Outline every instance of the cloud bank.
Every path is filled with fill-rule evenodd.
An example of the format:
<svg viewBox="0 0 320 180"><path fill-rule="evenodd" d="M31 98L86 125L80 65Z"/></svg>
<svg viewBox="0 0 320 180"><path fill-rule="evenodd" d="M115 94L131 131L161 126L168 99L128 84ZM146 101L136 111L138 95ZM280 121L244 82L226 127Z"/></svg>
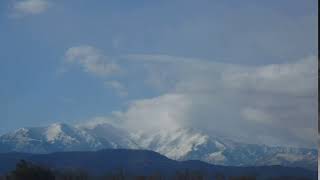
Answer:
<svg viewBox="0 0 320 180"><path fill-rule="evenodd" d="M70 63L80 65L85 72L100 75L108 75L123 67L113 66L120 60L126 62L126 68L137 65L145 75L142 79L136 79L127 69L130 81L142 81L150 91L157 91L159 95L149 98L131 100L125 110L114 112L112 116L105 118L133 131L151 131L168 130L180 128L194 128L213 135L220 135L231 138L236 138L241 141L249 143L261 143L271 145L283 145L305 147L312 147L316 145L317 129L317 64L316 57L308 57L303 59L280 64L258 65L253 66L221 63L201 59L178 57L163 55L148 55L140 54L123 56L115 58L113 63L109 62L107 57L93 47L82 47L69 48L66 54L66 60ZM105 85L128 95L120 81L115 80L105 81Z"/></svg>
<svg viewBox="0 0 320 180"><path fill-rule="evenodd" d="M317 62L315 57L310 57L290 63L282 64L273 64L261 66L244 66L232 64L225 64L206 61L184 59L172 57L142 56L140 60L149 65L150 71L146 82L157 82L155 87L165 89L163 94L153 98L133 101L125 112L120 113L121 119L125 119L126 127L138 130L142 128L159 129L178 128L183 127L200 129L210 134L218 134L241 140L250 143L263 143L271 145L314 146L316 142L317 108ZM171 79L173 83L168 86ZM148 83L153 87L153 83Z"/></svg>

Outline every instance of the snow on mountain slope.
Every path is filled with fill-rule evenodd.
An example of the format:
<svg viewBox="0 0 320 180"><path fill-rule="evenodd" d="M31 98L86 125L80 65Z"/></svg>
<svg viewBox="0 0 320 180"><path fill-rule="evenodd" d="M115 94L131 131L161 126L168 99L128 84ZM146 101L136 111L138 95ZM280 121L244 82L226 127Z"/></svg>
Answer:
<svg viewBox="0 0 320 180"><path fill-rule="evenodd" d="M53 124L43 129L45 133L41 134L45 137L43 142L51 144L53 146L57 146L62 150L75 150L82 149L80 150L93 149L99 149L105 146L110 146L110 144L101 142L99 141L94 137L85 131L78 128L74 127L64 124Z"/></svg>
<svg viewBox="0 0 320 180"><path fill-rule="evenodd" d="M83 129L65 124L60 124L56 123L58 124L53 124L47 127L31 128L23 128L18 130L11 133L6 134L0 137L0 152L13 151L23 152L38 153L43 153L61 151L88 150L97 150L105 148L129 148L125 142L119 140L121 133L117 138L113 139L116 136L101 137L94 133L88 129ZM108 130L112 129L110 126Z"/></svg>
<svg viewBox="0 0 320 180"><path fill-rule="evenodd" d="M193 129L179 129L170 132L166 131L147 133L139 133L131 136L141 147L155 151L165 155L170 158L177 160L201 160L209 163L222 165L243 166L268 165L278 165L295 166L309 168L315 168L317 165L317 150L299 148L277 147L270 147L265 145L247 144L236 142L225 138L209 136Z"/></svg>
<svg viewBox="0 0 320 180"><path fill-rule="evenodd" d="M101 123L103 124L89 125L91 126L85 125L78 125L77 127L82 130L86 132L95 138L101 140L99 141L104 141L108 142L112 144L112 148L121 148L134 149L138 149L141 147L133 141L130 137L129 133L123 129L119 128L121 127L116 127L110 124L106 123Z"/></svg>
<svg viewBox="0 0 320 180"><path fill-rule="evenodd" d="M198 133L191 133L187 130L183 129L178 130L173 132L166 132L164 131L156 133L157 132L151 133L146 133L148 134L142 133L132 134L132 138L143 148L152 150L158 152L167 156L173 159L180 159L192 151L196 150L198 145L205 143L209 137Z"/></svg>
<svg viewBox="0 0 320 180"><path fill-rule="evenodd" d="M249 144L241 143L217 136L210 136L194 129L186 129L166 130L155 132L128 132L120 127L117 127L108 123L100 123L96 124L71 126L66 124L53 124L47 127L31 128L22 128L10 133L0 136L0 152L7 152L12 151L38 153L44 153L62 151L97 150L106 148L145 149L156 151L170 158L177 160L201 160L210 163L223 165L244 166L267 165L281 165L311 168L317 167L317 150L311 149L280 147L270 147L265 145Z"/></svg>

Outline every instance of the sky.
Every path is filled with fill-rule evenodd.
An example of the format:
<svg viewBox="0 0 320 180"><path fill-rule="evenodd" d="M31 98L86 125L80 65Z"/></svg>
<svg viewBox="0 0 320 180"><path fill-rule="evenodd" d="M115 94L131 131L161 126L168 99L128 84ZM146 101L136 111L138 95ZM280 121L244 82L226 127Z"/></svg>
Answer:
<svg viewBox="0 0 320 180"><path fill-rule="evenodd" d="M151 131L160 129L195 128L210 134L219 134L251 143L262 143L270 145L285 145L303 147L315 147L317 133L317 63L318 47L317 0L271 0L267 1L251 0L182 0L165 0L161 1L139 0L134 1L62 0L0 0L0 135L20 127L43 126L56 122L75 124L90 121L112 121L130 129Z"/></svg>

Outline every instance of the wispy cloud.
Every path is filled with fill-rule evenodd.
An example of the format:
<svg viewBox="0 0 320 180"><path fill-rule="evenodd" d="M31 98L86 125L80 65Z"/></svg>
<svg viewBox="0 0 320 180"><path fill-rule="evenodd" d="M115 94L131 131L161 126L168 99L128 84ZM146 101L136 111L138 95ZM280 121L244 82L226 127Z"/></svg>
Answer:
<svg viewBox="0 0 320 180"><path fill-rule="evenodd" d="M49 8L50 4L51 3L47 0L17 0L19 1L14 1L12 7L12 16L15 17L22 17L27 15L31 15L40 14L44 12Z"/></svg>
<svg viewBox="0 0 320 180"><path fill-rule="evenodd" d="M229 68L224 74L224 81L226 86L236 89L240 91L242 90L249 89L259 92L281 93L299 96L307 96L314 93L314 89L316 84L316 78L317 70L315 67L315 57L310 57L299 60L293 63L275 64L268 65L255 68L235 68L237 67Z"/></svg>
<svg viewBox="0 0 320 180"><path fill-rule="evenodd" d="M78 65L82 68L83 71L88 73L100 76L108 76L113 75L120 72L121 68L113 61L113 59L105 55L98 49L92 46L86 45L81 45L83 46L78 46L72 47L67 50L65 54L65 62L69 64L73 64Z"/></svg>
<svg viewBox="0 0 320 180"><path fill-rule="evenodd" d="M120 97L124 97L128 96L128 92L126 88L122 83L118 81L113 80L111 81L105 81L104 84L106 87L106 88L110 88L114 90L116 94L120 96Z"/></svg>
<svg viewBox="0 0 320 180"><path fill-rule="evenodd" d="M123 60L127 63L123 68L128 68L133 64L139 67L139 71L147 73L141 80L132 74L128 78L132 81L141 81L151 88L161 89L159 95L149 98L132 100L129 104L127 109L116 113L114 117L126 127L134 131L143 129L149 131L164 129L168 130L183 127L190 127L200 129L209 133L220 134L241 139L250 143L264 143L274 145L282 144L298 146L313 146L316 141L316 98L317 62L315 57L309 57L287 63L250 66L246 65L219 63L213 61L164 55L124 55L113 58ZM89 46L71 47L66 54L66 59L68 63L80 65L85 72L105 76L115 73L121 68L108 58L98 49ZM120 82L113 80L104 81L106 87L111 88L121 96L125 96L131 91Z"/></svg>
<svg viewBox="0 0 320 180"><path fill-rule="evenodd" d="M212 133L218 133L241 139L250 143L282 144L298 146L313 146L316 141L316 101L316 84L317 74L315 57L311 57L289 63L251 66L217 63L208 61L188 60L166 56L155 57L148 55L151 61L143 60L144 68L150 68L146 77L146 82L154 81L158 83L148 85L155 86L163 85L163 93L156 97L133 101L125 111L118 113L118 116L127 127L137 131L142 128L151 130L187 127L197 128ZM166 85L173 78L171 86Z"/></svg>

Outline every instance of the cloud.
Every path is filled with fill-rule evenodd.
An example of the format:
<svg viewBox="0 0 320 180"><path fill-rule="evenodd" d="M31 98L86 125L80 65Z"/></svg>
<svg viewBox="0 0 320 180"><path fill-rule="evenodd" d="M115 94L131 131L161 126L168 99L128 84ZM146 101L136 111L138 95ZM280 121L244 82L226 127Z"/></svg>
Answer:
<svg viewBox="0 0 320 180"><path fill-rule="evenodd" d="M150 131L163 129L167 130L180 128L181 124L180 120L185 120L184 116L188 113L187 112L190 102L187 98L180 94L166 94L161 96L148 99L139 100L131 102L127 111L123 112L119 112L115 114L120 123L121 121L125 127L132 130L143 131Z"/></svg>
<svg viewBox="0 0 320 180"><path fill-rule="evenodd" d="M243 118L248 120L250 121L254 121L260 123L265 123L272 122L273 117L270 117L270 115L268 113L264 112L259 109L254 108L250 107L246 107L248 108L244 108L241 113L242 113Z"/></svg>
<svg viewBox="0 0 320 180"><path fill-rule="evenodd" d="M116 74L120 72L121 68L116 64L112 58L108 57L105 55L98 49L94 47L86 45L81 45L83 46L78 46L72 47L67 50L65 54L65 62L69 64L75 64L80 66L84 72L85 72L99 76L108 76Z"/></svg>
<svg viewBox="0 0 320 180"><path fill-rule="evenodd" d="M255 68L229 68L224 74L224 82L227 87L232 88L239 90L250 89L259 92L282 93L300 96L313 94L316 87L317 77L315 76L317 73L317 69L313 67L315 67L315 57L310 57L294 63L280 64L273 64L259 67Z"/></svg>
<svg viewBox="0 0 320 180"><path fill-rule="evenodd" d="M20 0L18 1L14 1L12 9L13 11L13 16L15 17L19 17L27 15L31 15L40 14L44 12L48 9L50 5L49 1L45 0Z"/></svg>
<svg viewBox="0 0 320 180"><path fill-rule="evenodd" d="M250 143L262 143L272 145L284 145L306 147L314 146L316 142L317 96L317 69L317 62L315 57L310 57L289 63L251 66L217 63L212 61L186 60L169 56L160 56L154 57L150 55L136 58L143 63L143 67L148 69L145 82L150 86L161 86L162 90L160 95L152 98L136 100L130 103L127 110L118 113L119 122L123 122L128 128L138 130L143 128L150 131L185 127L197 128L210 134L219 134ZM149 83L156 80L156 83Z"/></svg>
<svg viewBox="0 0 320 180"><path fill-rule="evenodd" d="M130 68L135 67L134 73L138 71L145 74L141 76L133 76L127 77L132 81L144 82L147 88L155 89L158 93L154 97L141 99L131 100L125 110L114 112L112 116L107 118L130 130L135 131L151 131L168 130L180 128L194 128L213 135L221 135L249 143L261 143L271 145L283 145L305 147L313 147L316 143L317 132L316 128L317 124L317 58L312 56L287 63L260 65L246 65L219 63L213 61L164 55L126 55L114 58L124 60L128 74ZM100 75L109 75L117 72L120 67L110 69L109 65L114 63L97 49L89 46L69 48L66 54L66 59L68 63L81 65L85 72ZM127 95L128 91L120 82L112 80L105 81L105 86L113 89L120 95ZM151 89L143 89L147 91Z"/></svg>
<svg viewBox="0 0 320 180"><path fill-rule="evenodd" d="M108 88L110 88L114 90L120 97L124 97L128 96L128 93L126 88L123 84L118 81L114 81L114 80L112 81L108 81L104 82L104 85Z"/></svg>

